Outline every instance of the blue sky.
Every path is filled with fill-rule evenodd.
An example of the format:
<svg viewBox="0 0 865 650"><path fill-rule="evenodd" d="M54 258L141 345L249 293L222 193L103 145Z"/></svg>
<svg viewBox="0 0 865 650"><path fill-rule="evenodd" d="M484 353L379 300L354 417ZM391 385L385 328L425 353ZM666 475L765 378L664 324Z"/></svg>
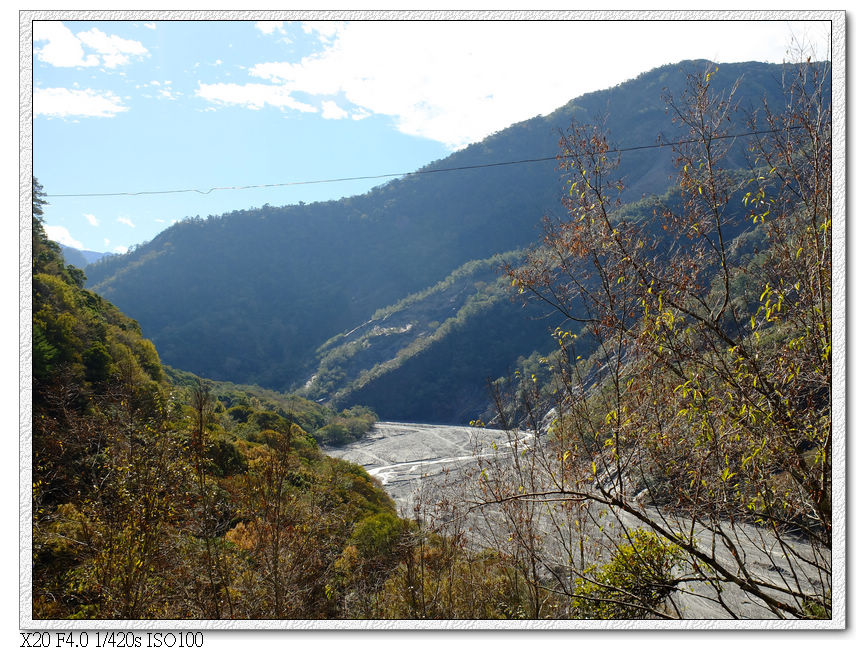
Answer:
<svg viewBox="0 0 865 650"><path fill-rule="evenodd" d="M50 197L44 219L50 237L67 244L91 250L119 252L151 238L176 220L259 206L326 200L363 192L384 180L327 183L271 188L99 197L66 197L62 194L148 192L287 183L410 171L521 120L550 112L579 94L618 84L658 65L693 57L726 61L781 61L787 58L792 37L807 38L826 53L828 24L792 22L735 22L389 21L307 22L265 21L40 21L33 23L33 171Z"/></svg>

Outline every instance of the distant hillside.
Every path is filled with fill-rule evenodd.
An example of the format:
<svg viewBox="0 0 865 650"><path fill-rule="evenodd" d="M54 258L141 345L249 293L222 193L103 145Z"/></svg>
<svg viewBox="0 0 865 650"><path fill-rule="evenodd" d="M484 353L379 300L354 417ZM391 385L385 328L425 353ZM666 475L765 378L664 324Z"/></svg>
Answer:
<svg viewBox="0 0 865 650"><path fill-rule="evenodd" d="M90 286L138 320L167 363L204 376L284 390L303 387L315 373L334 370L325 356L337 352L332 338L354 331L355 339L376 311L432 288L466 263L519 249L536 240L543 215L560 216L562 183L555 160L520 164L490 166L456 172L414 174L374 189L364 195L323 203L262 208L182 221L126 255L108 257L86 268ZM407 410L388 407L396 389L425 401L433 369L455 368L460 347L497 360L494 366L439 377L434 400L420 408L429 420L460 420L490 373L501 374L514 354L546 335L547 324L529 321L512 331L496 328L509 306L496 297L483 318L474 317L441 334L435 328L405 330L407 345L421 346L421 334L438 339L383 375L379 371L404 348L374 345L381 355L336 368L326 388L320 378L309 386L322 399L369 401L384 417ZM420 170L424 172L556 156L560 131L571 123L604 121L614 143L625 148L675 140L678 134L665 111L662 93L681 94L685 70L705 70L708 62L685 62L659 68L613 88L581 96L553 113L516 124ZM669 148L652 148L624 153L619 171L628 188L621 198L626 202L666 190L673 170ZM741 76L741 106L778 105L780 66L749 63L718 66L713 87L727 89ZM454 315L450 304L437 313L429 301L423 319L442 324ZM732 160L744 164L744 142L738 142ZM460 310L469 304L472 293L459 297ZM735 128L745 130L746 109Z"/></svg>
<svg viewBox="0 0 865 650"><path fill-rule="evenodd" d="M318 349L319 366L302 391L312 398L329 399L337 408L361 403L370 406L384 419L404 421L447 422L467 422L485 410L488 400L485 382L509 371L515 359L552 345L549 332L559 321L537 306L527 310L511 299L508 285L500 275L504 262L516 263L520 257L516 252L465 264L442 281L397 303L378 310L370 319L349 332L338 334ZM454 386L461 387L458 399L454 394Z"/></svg>
<svg viewBox="0 0 865 650"><path fill-rule="evenodd" d="M77 267L83 269L87 266L107 256L113 255L111 253L91 251L79 249L61 244L59 244L62 253L66 263Z"/></svg>

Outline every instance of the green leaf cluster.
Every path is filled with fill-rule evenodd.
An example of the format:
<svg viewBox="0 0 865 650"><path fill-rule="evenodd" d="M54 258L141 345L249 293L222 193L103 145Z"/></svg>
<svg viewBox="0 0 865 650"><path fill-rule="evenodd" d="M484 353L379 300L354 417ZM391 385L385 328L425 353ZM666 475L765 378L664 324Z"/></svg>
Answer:
<svg viewBox="0 0 865 650"><path fill-rule="evenodd" d="M621 619L640 619L654 616L677 587L676 569L686 557L678 546L642 529L627 530L608 563L590 568L575 583L573 602L576 618Z"/></svg>

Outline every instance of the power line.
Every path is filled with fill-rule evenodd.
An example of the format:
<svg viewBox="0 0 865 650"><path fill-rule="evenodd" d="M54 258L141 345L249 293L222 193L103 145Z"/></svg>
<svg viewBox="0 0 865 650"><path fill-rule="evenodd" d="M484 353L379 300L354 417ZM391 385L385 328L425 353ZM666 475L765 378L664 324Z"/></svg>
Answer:
<svg viewBox="0 0 865 650"><path fill-rule="evenodd" d="M454 167L422 170L406 172L289 182L233 186L214 187L204 190L193 188L169 190L160 190L129 192L90 193L68 194L46 194L45 198L71 198L158 195L185 193L195 193L206 195L216 191L225 191L284 187L319 184L413 176L428 174L524 164L557 160L559 156L543 157ZM666 143L662 142L651 144L609 149L607 153L623 153L697 143L702 140L695 138ZM790 126L782 129L768 129L716 136L712 140L718 140L769 134L790 130L804 128L800 126Z"/></svg>

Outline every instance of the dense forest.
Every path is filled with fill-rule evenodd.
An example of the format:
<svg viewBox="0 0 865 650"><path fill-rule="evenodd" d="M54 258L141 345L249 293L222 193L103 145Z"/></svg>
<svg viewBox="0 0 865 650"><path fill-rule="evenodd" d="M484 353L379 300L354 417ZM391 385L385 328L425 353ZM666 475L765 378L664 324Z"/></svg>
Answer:
<svg viewBox="0 0 865 650"><path fill-rule="evenodd" d="M515 619L832 618L832 282L832 119L827 65L809 63L783 70L754 63L723 67L693 62L659 69L610 91L581 98L560 111L558 213L543 221L530 246L527 210L540 219L546 200L516 181L528 168L509 168L512 181L496 188L443 173L430 183L412 177L344 202L254 211L179 224L133 252L86 267L98 278L89 291L84 271L67 264L42 227L43 189L33 180L33 618L326 618ZM472 421L481 436L486 422L510 432L507 450L479 456L399 514L379 483L358 466L327 456L319 445L342 445L365 435L383 405L401 414L459 420L486 403L487 412ZM620 132L592 118L596 107L627 115L634 133L667 119L673 163L658 167L658 152L623 155ZM520 135L540 148L553 118L536 118L463 151L465 156L516 155ZM140 300L160 353L138 325L108 300ZM660 108L627 94L638 88L662 98ZM489 227L504 217L525 219L525 229ZM168 350L189 350L162 365L163 339ZM316 258L325 248L342 260ZM297 384L306 394L280 392ZM428 211L420 219L406 205Z"/></svg>

